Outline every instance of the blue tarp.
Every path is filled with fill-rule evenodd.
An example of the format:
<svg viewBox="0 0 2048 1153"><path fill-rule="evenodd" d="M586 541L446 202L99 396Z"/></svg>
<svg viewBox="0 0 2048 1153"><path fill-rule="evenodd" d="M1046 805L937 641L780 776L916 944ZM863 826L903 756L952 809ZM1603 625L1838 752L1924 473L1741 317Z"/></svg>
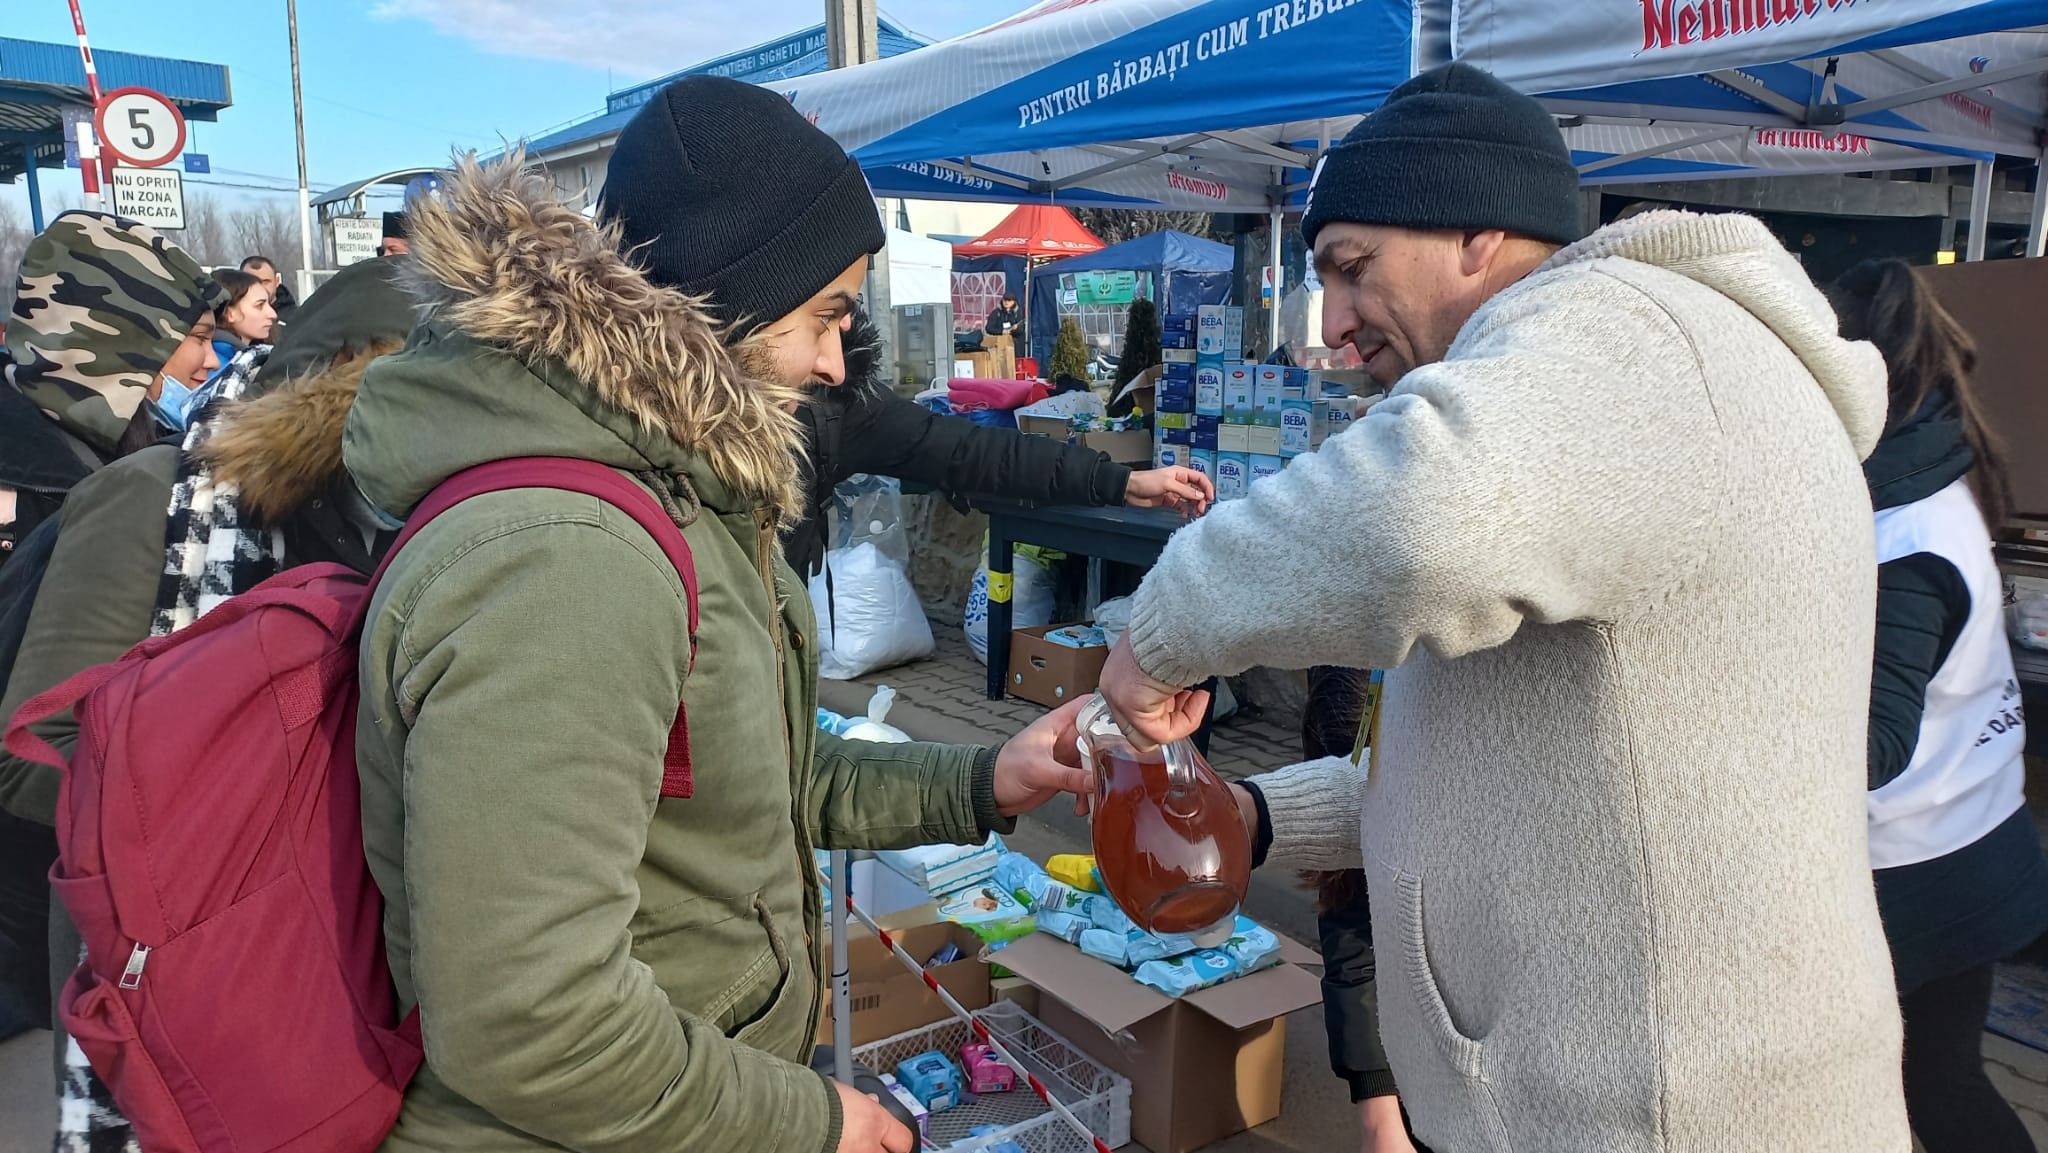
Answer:
<svg viewBox="0 0 2048 1153"><path fill-rule="evenodd" d="M1048 365L1060 322L1059 287L1061 274L1086 271L1150 271L1159 290L1155 302L1162 316L1191 313L1197 305L1230 303L1234 253L1230 246L1172 230L1143 236L1093 253L1046 264L1031 274L1030 345L1041 366Z"/></svg>

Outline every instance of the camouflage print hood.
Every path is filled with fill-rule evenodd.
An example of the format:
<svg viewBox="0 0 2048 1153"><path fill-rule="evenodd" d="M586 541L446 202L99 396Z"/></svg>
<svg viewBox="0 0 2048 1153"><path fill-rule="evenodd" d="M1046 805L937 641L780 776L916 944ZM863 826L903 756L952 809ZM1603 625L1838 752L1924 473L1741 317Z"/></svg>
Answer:
<svg viewBox="0 0 2048 1153"><path fill-rule="evenodd" d="M14 305L5 330L9 381L47 415L102 455L109 455L161 369L202 314L214 308L221 290L197 262L154 230L105 215L75 211L62 214L31 242L22 260Z"/></svg>

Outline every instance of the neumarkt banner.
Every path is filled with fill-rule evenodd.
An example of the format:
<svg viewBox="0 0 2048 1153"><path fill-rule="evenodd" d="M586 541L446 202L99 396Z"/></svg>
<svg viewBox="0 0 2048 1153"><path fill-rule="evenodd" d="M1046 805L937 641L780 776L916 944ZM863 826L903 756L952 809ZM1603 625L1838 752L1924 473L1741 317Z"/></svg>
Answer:
<svg viewBox="0 0 2048 1153"><path fill-rule="evenodd" d="M1573 3L1533 3L1528 0L1462 0L1455 8L1452 49L1455 56L1483 67L1525 91L1548 92L1688 75L1819 55L1939 40L2039 23L2039 5L2025 0L1579 0Z"/></svg>

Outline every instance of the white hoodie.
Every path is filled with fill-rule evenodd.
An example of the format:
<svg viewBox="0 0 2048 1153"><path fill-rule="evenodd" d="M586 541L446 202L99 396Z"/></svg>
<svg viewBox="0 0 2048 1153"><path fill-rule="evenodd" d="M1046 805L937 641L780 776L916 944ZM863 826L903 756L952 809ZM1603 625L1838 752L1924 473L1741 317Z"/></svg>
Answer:
<svg viewBox="0 0 2048 1153"><path fill-rule="evenodd" d="M1479 311L1442 362L1413 372L1355 426L1176 536L1137 595L1130 635L1141 666L1171 684L1263 666L1327 664L1391 669L1362 812L1385 1044L1420 1137L1457 1153L1906 1153L1910 1144L1900 1082L1901 1027L1867 858L1864 767L1875 589L1872 513L1860 467L1885 422L1885 368L1873 347L1840 341L1829 305L1774 237L1750 217L1655 213L1617 224L1568 249ZM1359 795L1356 769L1334 760L1264 777L1279 854L1340 835Z"/></svg>

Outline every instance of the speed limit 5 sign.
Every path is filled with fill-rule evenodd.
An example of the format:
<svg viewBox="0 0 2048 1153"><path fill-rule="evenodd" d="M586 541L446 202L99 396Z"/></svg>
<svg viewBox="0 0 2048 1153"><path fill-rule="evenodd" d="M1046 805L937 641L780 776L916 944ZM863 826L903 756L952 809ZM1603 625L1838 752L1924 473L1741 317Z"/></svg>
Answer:
<svg viewBox="0 0 2048 1153"><path fill-rule="evenodd" d="M110 152L119 163L135 167L158 167L172 162L184 148L187 130L184 117L168 98L154 91L138 87L126 87L109 92L103 98L96 112L95 127L102 147Z"/></svg>

